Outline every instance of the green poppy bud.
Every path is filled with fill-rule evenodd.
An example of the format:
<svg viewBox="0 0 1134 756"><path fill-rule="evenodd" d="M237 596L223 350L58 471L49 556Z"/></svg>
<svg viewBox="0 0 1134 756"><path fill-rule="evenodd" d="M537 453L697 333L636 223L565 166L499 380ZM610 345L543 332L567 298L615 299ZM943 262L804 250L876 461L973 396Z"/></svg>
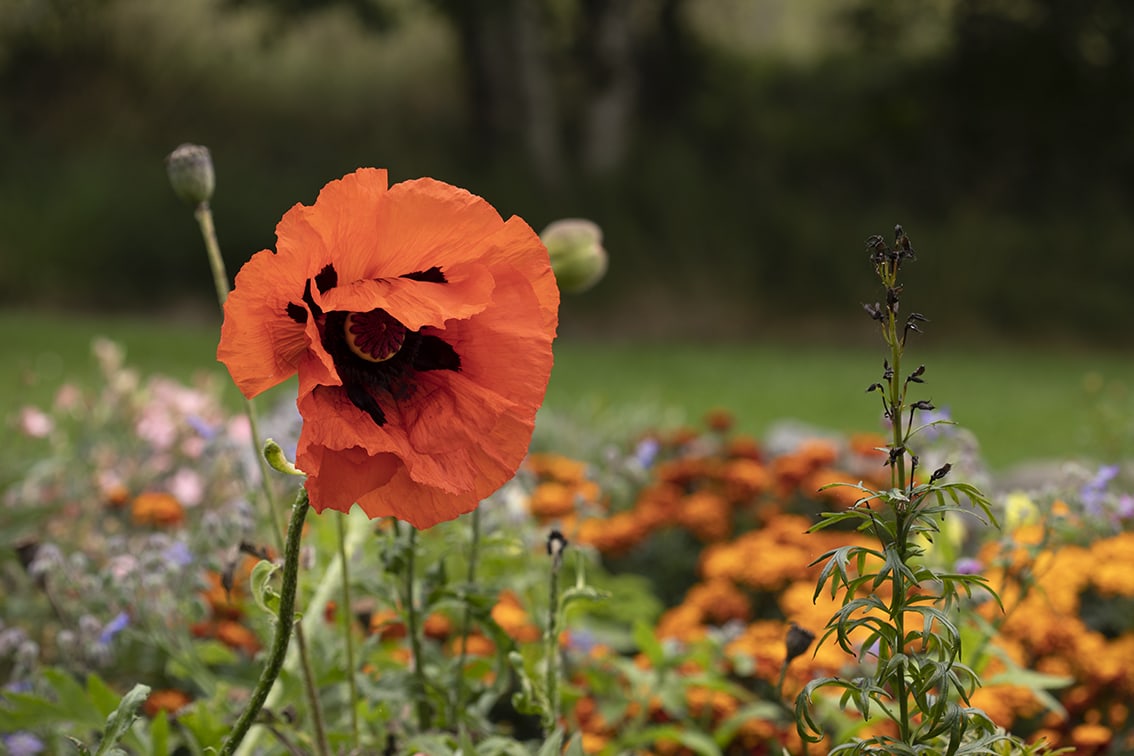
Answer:
<svg viewBox="0 0 1134 756"><path fill-rule="evenodd" d="M206 203L211 199L215 186L215 174L210 152L208 147L186 143L179 146L166 158L166 165L169 178L174 191L181 199L194 206Z"/></svg>
<svg viewBox="0 0 1134 756"><path fill-rule="evenodd" d="M562 219L549 224L541 234L541 239L548 250L551 264L560 290L567 293L580 293L592 287L605 275L608 263L606 251L602 245L602 230L594 223L585 219Z"/></svg>

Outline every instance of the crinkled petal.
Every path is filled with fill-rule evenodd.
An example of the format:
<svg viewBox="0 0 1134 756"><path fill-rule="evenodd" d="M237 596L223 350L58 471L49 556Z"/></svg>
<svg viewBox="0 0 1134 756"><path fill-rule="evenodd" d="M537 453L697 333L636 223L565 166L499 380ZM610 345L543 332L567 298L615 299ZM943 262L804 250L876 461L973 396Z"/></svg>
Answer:
<svg viewBox="0 0 1134 756"><path fill-rule="evenodd" d="M426 326L441 326L446 320L467 318L483 310L490 303L494 287L493 275L484 264L466 263L445 269L446 284L402 278L391 278L359 281L335 288L320 298L321 305L326 309L353 312L366 312L378 308L383 309L408 329L416 331Z"/></svg>
<svg viewBox="0 0 1134 756"><path fill-rule="evenodd" d="M358 447L341 450L330 450L320 447L308 447L303 461L310 469L299 467L309 474L305 484L312 505L318 512L328 508L348 513L353 504L371 492L387 485L400 468L396 458L388 454L370 455Z"/></svg>
<svg viewBox="0 0 1134 756"><path fill-rule="evenodd" d="M288 316L287 308L293 291L302 294L305 281L292 267L281 265L273 251L265 250L254 255L243 267L236 277L236 287L224 303L224 318L216 358L226 365L235 383L245 396L251 398L287 379L296 372L299 361L307 350L310 340L305 327Z"/></svg>

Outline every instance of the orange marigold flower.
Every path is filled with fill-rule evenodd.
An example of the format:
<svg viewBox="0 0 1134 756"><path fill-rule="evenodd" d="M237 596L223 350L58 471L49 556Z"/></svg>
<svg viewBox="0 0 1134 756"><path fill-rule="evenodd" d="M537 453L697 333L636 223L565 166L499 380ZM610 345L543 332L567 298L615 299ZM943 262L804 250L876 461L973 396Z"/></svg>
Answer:
<svg viewBox="0 0 1134 756"><path fill-rule="evenodd" d="M720 471L720 477L724 481L727 494L733 501L744 502L764 492L770 488L772 481L771 474L765 466L756 460L745 458L738 458L725 463Z"/></svg>
<svg viewBox="0 0 1134 756"><path fill-rule="evenodd" d="M708 620L717 624L723 624L731 620L747 620L751 610L750 602L747 596L733 585L731 581L718 579L695 585L687 592L684 603L701 608Z"/></svg>
<svg viewBox="0 0 1134 756"><path fill-rule="evenodd" d="M539 639L541 635L540 629L532 623L527 612L514 592L505 589L500 595L497 602L491 610L491 615L494 621L514 640L521 643L533 642Z"/></svg>
<svg viewBox="0 0 1134 756"><path fill-rule="evenodd" d="M313 206L296 205L277 225L277 249L258 252L244 265L226 302L218 355L245 396L252 397L299 373L298 409L304 419L295 464L308 475L305 485L314 509L348 511L356 501L371 518L394 516L422 529L470 511L511 477L525 456L551 368L559 295L546 250L535 231L516 216L506 221L485 200L442 182L424 178L388 186L385 170L362 169L324 186Z"/></svg>
<svg viewBox="0 0 1134 756"><path fill-rule="evenodd" d="M163 492L144 492L136 497L131 506L131 518L135 525L144 526L159 526L170 527L178 525L184 520L184 509L178 500L171 494Z"/></svg>
<svg viewBox="0 0 1134 756"><path fill-rule="evenodd" d="M546 453L537 453L529 456L526 463L526 467L539 476L552 479L562 483L569 484L580 483L585 479L587 466L585 462L569 458L558 454Z"/></svg>
<svg viewBox="0 0 1134 756"><path fill-rule="evenodd" d="M710 491L698 491L686 496L677 514L679 523L690 531L699 539L707 542L723 540L728 537L732 530L731 506L728 501L718 494Z"/></svg>
<svg viewBox="0 0 1134 756"><path fill-rule="evenodd" d="M124 507L129 500L129 491L124 484L115 482L105 486L102 491L106 504L109 508L116 509Z"/></svg>
<svg viewBox="0 0 1134 756"><path fill-rule="evenodd" d="M633 512L619 512L608 518L591 518L583 521L579 528L578 543L591 545L604 554L620 554L630 550L649 534L649 526Z"/></svg>
<svg viewBox="0 0 1134 756"><path fill-rule="evenodd" d="M822 497L845 508L852 508L865 494L858 488L854 487L857 479L837 469L828 467L822 467L812 472L800 483L800 487L804 492Z"/></svg>
<svg viewBox="0 0 1134 756"><path fill-rule="evenodd" d="M393 609L380 609L370 614L369 631L383 640L405 638L407 633L406 627L397 611Z"/></svg>
<svg viewBox="0 0 1134 756"><path fill-rule="evenodd" d="M261 646L258 638L247 626L232 620L222 620L215 625L215 637L229 647L243 652L249 656L253 656L260 650Z"/></svg>
<svg viewBox="0 0 1134 756"><path fill-rule="evenodd" d="M1109 744L1113 737L1113 732L1107 727L1097 724L1081 724L1073 729L1070 734L1070 740L1078 749L1086 749L1086 753L1096 753L1103 747Z"/></svg>
<svg viewBox="0 0 1134 756"><path fill-rule="evenodd" d="M188 705L192 700L190 696L183 691L174 689L159 689L150 693L143 705L143 711L147 717L153 718L160 712L164 711L170 714L175 714L181 709Z"/></svg>
<svg viewBox="0 0 1134 756"><path fill-rule="evenodd" d="M452 634L454 629L452 620L446 615L438 612L434 612L427 616L423 622L422 631L425 636L434 640L443 641L449 638Z"/></svg>
<svg viewBox="0 0 1134 756"><path fill-rule="evenodd" d="M707 427L712 430L718 432L728 432L735 424L735 417L729 410L721 408L715 408L708 411L704 417L704 421Z"/></svg>
<svg viewBox="0 0 1134 756"><path fill-rule="evenodd" d="M546 481L538 485L532 493L529 502L529 508L532 514L541 519L553 519L575 513L575 493L571 487L556 481Z"/></svg>
<svg viewBox="0 0 1134 756"><path fill-rule="evenodd" d="M737 435L729 438L725 446L725 454L731 458L741 458L750 459L758 461L763 458L761 448L757 440L753 437L749 435Z"/></svg>
<svg viewBox="0 0 1134 756"><path fill-rule="evenodd" d="M449 652L455 656L459 655L463 649L467 656L491 656L495 651L495 645L492 640L485 636L480 634L471 634L466 638L462 637L458 637L451 641Z"/></svg>

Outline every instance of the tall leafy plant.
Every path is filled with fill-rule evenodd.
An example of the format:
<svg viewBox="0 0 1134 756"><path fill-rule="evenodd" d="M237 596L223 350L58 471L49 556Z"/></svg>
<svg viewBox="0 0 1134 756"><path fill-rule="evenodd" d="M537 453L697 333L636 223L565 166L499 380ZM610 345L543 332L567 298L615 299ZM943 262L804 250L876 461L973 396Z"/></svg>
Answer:
<svg viewBox="0 0 1134 756"><path fill-rule="evenodd" d="M854 506L844 511L825 513L812 530L851 526L870 538L869 545L849 545L824 553L814 564L822 564L814 597L826 590L842 604L828 622L820 643L831 639L857 659L864 674L853 678L829 677L811 680L796 698L796 719L800 734L807 742L819 742L825 733L813 703L821 688L840 691L840 709L855 709L864 720L889 719L890 725L869 728L871 734L835 746L831 753L962 754L1015 752L1024 746L997 728L984 712L969 705L969 697L980 683L978 674L963 662L959 614L961 600L979 590L997 598L984 576L943 571L924 559L924 543L933 539L950 513L962 513L988 524L996 524L988 498L970 483L946 480L952 467L947 463L925 474L915 451L918 433L943 421L919 419L935 408L931 401L910 396L925 381L925 365L908 370L905 361L906 340L927 321L919 312L902 313L900 272L916 256L909 239L898 225L892 247L880 236L872 236L865 245L884 291L884 300L864 307L878 325L888 350L880 380L866 390L880 395L890 434L884 463L890 470L889 487L874 489L860 483L851 485L862 493Z"/></svg>

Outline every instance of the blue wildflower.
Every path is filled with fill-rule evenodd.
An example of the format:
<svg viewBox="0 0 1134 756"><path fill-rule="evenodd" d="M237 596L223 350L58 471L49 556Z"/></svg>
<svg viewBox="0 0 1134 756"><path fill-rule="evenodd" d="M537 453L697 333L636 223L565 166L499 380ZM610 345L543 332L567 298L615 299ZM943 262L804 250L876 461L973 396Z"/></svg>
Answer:
<svg viewBox="0 0 1134 756"><path fill-rule="evenodd" d="M23 732L18 732L2 736L3 743L9 756L33 756L44 752L45 748L44 742L31 733Z"/></svg>
<svg viewBox="0 0 1134 756"><path fill-rule="evenodd" d="M99 644L104 645L109 645L117 634L119 633L129 625L130 618L126 612L120 612L103 628L98 640Z"/></svg>

